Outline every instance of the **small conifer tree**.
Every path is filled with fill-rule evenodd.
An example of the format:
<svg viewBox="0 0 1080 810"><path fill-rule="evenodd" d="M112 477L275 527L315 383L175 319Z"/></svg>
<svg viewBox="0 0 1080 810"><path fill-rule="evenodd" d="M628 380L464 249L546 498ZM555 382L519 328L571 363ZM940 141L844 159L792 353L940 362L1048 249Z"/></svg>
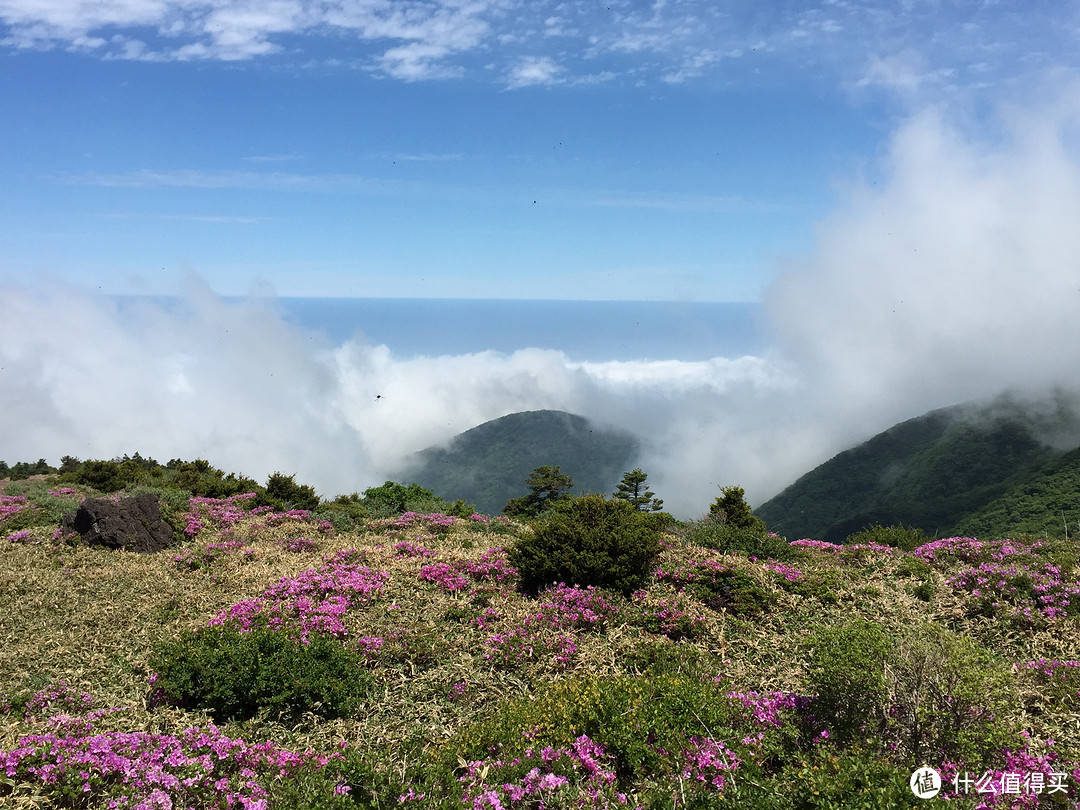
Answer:
<svg viewBox="0 0 1080 810"><path fill-rule="evenodd" d="M569 491L573 486L573 478L567 474L562 473L559 466L543 465L535 469L524 482L530 489L530 493L520 498L509 499L503 511L506 515L517 517L534 517L549 508L555 503L569 496Z"/></svg>
<svg viewBox="0 0 1080 810"><path fill-rule="evenodd" d="M616 499L629 502L639 512L661 511L663 503L662 499L654 498L655 493L647 489L647 474L638 467L629 472L625 473L612 496Z"/></svg>
<svg viewBox="0 0 1080 810"><path fill-rule="evenodd" d="M745 490L738 486L721 487L722 496L716 498L710 509L710 514L713 518L730 527L752 529L764 531L765 525L763 521L754 514L745 500Z"/></svg>

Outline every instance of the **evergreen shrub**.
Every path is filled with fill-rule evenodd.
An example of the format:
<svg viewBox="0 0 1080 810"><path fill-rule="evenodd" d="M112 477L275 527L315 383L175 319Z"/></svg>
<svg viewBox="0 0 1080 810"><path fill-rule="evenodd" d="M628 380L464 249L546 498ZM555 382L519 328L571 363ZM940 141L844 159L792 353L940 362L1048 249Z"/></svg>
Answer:
<svg viewBox="0 0 1080 810"><path fill-rule="evenodd" d="M894 525L886 527L876 524L850 535L844 541L843 545L882 545L906 551L911 551L931 540L920 528L908 528L902 525Z"/></svg>
<svg viewBox="0 0 1080 810"><path fill-rule="evenodd" d="M627 595L643 586L650 575L653 563L661 549L661 533L626 501L607 500L601 495L588 495L559 501L531 524L531 529L507 550L510 565L519 571L521 589L534 596L542 589L559 583L610 589Z"/></svg>
<svg viewBox="0 0 1080 810"><path fill-rule="evenodd" d="M363 668L363 657L327 635L311 634L305 645L283 633L260 625L246 632L230 626L208 626L184 633L180 638L159 645L152 656L151 667L157 674L156 685L165 699L185 708L208 710L217 721L250 719L260 714L297 720L307 711L327 718L347 717L354 713L370 690L374 679Z"/></svg>
<svg viewBox="0 0 1080 810"><path fill-rule="evenodd" d="M691 544L725 553L732 553L755 557L759 559L771 559L789 562L805 558L805 553L797 547L791 545L783 538L767 532L763 524L759 526L741 527L721 522L712 516L688 523L683 530L684 539Z"/></svg>

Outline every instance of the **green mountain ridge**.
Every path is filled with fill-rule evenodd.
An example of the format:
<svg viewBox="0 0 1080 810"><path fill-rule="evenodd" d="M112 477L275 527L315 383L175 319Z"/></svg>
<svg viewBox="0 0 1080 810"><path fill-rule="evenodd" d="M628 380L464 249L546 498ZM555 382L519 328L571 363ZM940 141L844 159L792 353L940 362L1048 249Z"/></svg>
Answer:
<svg viewBox="0 0 1080 810"><path fill-rule="evenodd" d="M1060 534L1065 525L1080 520L1080 450L1072 450L1068 443L1076 440L1077 413L1070 403L1060 398L1034 407L1004 397L982 406L963 405L933 411L896 425L818 466L755 510L771 529L792 539L803 537L839 542L852 533L873 525L904 525L937 536L970 534L982 537L1021 532Z"/></svg>
<svg viewBox="0 0 1080 810"><path fill-rule="evenodd" d="M580 416L561 411L541 410L514 413L489 421L457 435L446 446L426 448L409 459L400 475L450 500L463 499L474 504L483 512L499 513L510 498L524 495L527 491L524 481L533 470L542 465L558 466L575 480L573 492L612 492L625 472L633 468L639 449L639 441L629 433L597 426Z"/></svg>

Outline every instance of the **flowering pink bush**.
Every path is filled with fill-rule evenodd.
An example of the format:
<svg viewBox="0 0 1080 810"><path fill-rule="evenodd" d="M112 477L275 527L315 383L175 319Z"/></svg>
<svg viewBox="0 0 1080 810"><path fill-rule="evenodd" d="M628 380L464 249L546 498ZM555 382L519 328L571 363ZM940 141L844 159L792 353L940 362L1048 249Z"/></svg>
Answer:
<svg viewBox="0 0 1080 810"><path fill-rule="evenodd" d="M434 563L423 567L418 577L423 581L435 584L447 591L459 591L469 587L473 583L502 583L517 575L517 571L508 563L505 550L499 546L483 552L477 560L458 561L454 563Z"/></svg>
<svg viewBox="0 0 1080 810"><path fill-rule="evenodd" d="M27 701L24 722L41 727L38 732L21 736L15 749L0 753L0 771L6 778L42 784L62 805L119 808L240 807L250 810L267 810L268 786L272 780L288 777L302 767L324 767L342 755L318 755L311 751L295 753L269 742L255 744L226 736L216 727L186 729L177 735L140 732L95 731L94 724L105 714L129 711L122 708L90 710L93 700L87 693L78 693L63 683L35 694Z"/></svg>
<svg viewBox="0 0 1080 810"><path fill-rule="evenodd" d="M682 777L690 782L708 786L721 793L726 788L730 772L737 770L742 761L737 755L725 746L723 742L706 737L694 737L690 739L691 747L683 753L684 763Z"/></svg>
<svg viewBox="0 0 1080 810"><path fill-rule="evenodd" d="M567 669L579 649L573 638L564 634L543 633L528 627L518 627L507 632L493 635L486 640L485 658L495 666L505 669L515 669L534 661L541 664L551 664L557 669Z"/></svg>
<svg viewBox="0 0 1080 810"><path fill-rule="evenodd" d="M619 609L610 603L606 597L593 586L582 588L576 585L571 587L562 583L540 594L541 602L539 612L526 619L526 624L534 624L556 629L568 629L587 630L600 629Z"/></svg>
<svg viewBox="0 0 1080 810"><path fill-rule="evenodd" d="M421 557L434 556L434 552L427 548L409 541L401 541L391 546L399 557Z"/></svg>
<svg viewBox="0 0 1080 810"><path fill-rule="evenodd" d="M36 508L28 502L27 496L23 495L0 495L0 521L1 521L27 509Z"/></svg>
<svg viewBox="0 0 1080 810"><path fill-rule="evenodd" d="M286 551L294 553L302 553L316 550L318 546L313 540L301 536L294 538L285 538L279 541L278 545Z"/></svg>
<svg viewBox="0 0 1080 810"><path fill-rule="evenodd" d="M195 497L189 498L189 509L184 518L185 524L184 531L189 537L193 537L200 531L209 525L218 528L228 528L256 512L244 508L243 504L255 498L256 493L243 493L223 498Z"/></svg>
<svg viewBox="0 0 1080 810"><path fill-rule="evenodd" d="M1066 581L1060 567L1047 563L1037 566L1030 566L1020 562L1005 563L995 562L984 562L977 566L964 569L946 581L949 586L971 594L970 610L985 615L1002 615L1025 624L1032 624L1040 617L1046 620L1053 620L1077 613L1080 608L1080 584Z"/></svg>
<svg viewBox="0 0 1080 810"><path fill-rule="evenodd" d="M436 513L423 514L409 511L404 513L391 524L392 528L399 529L412 528L419 525L434 534L442 534L448 532L456 523L456 517Z"/></svg>
<svg viewBox="0 0 1080 810"><path fill-rule="evenodd" d="M465 764L465 772L458 780L463 787L462 804L476 810L484 808L540 808L552 806L566 806L564 797L575 799L573 807L607 807L627 805L629 801L626 795L617 791L614 763L602 747L583 734L570 745L557 748L527 749L523 756L507 761L493 759L488 761L476 760ZM520 773L531 765L525 774L514 781L505 780L505 775Z"/></svg>
<svg viewBox="0 0 1080 810"><path fill-rule="evenodd" d="M309 569L293 577L285 577L269 588L259 597L234 604L210 620L210 626L234 623L243 633L260 621L273 629L287 629L302 641L306 642L311 632L321 632L341 638L348 635L342 618L354 604L369 602L381 591L389 576L388 572L351 564L327 563L317 569Z"/></svg>

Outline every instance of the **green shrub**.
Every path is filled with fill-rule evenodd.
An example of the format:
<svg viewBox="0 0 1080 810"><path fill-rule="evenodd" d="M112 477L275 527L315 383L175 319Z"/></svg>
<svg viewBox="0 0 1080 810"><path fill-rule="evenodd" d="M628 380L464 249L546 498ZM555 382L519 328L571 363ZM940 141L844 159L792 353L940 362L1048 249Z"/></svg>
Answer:
<svg viewBox="0 0 1080 810"><path fill-rule="evenodd" d="M691 736L709 735L721 739L734 739L742 719L742 708L724 698L724 687L709 680L675 675L602 677L590 675L573 677L552 684L535 697L516 699L502 705L493 716L465 727L448 742L443 754L449 761L483 759L496 749L501 759L508 760L530 748L569 746L583 734L603 746L614 759L620 784L624 789L640 779L670 778L683 763L670 755L685 750Z"/></svg>
<svg viewBox="0 0 1080 810"><path fill-rule="evenodd" d="M848 536L844 541L844 545L869 544L883 545L906 551L911 551L931 540L920 528L909 528L899 525L884 527L876 523L869 527Z"/></svg>
<svg viewBox="0 0 1080 810"><path fill-rule="evenodd" d="M878 624L862 619L852 619L842 624L819 630L810 637L809 680L816 697L813 712L843 742L862 739L868 731L874 731L883 717L888 695L886 664L895 649L895 640Z"/></svg>
<svg viewBox="0 0 1080 810"><path fill-rule="evenodd" d="M723 611L734 616L745 617L756 616L767 610L772 601L769 593L749 574L733 569L715 572L709 579L704 579L687 586L686 591L714 610Z"/></svg>
<svg viewBox="0 0 1080 810"><path fill-rule="evenodd" d="M265 490L259 493L257 500L258 505L266 505L283 511L289 509L315 510L322 502L312 486L299 484L295 480L295 475L285 475L279 472L275 472L269 476Z"/></svg>
<svg viewBox="0 0 1080 810"><path fill-rule="evenodd" d="M855 618L838 626L820 630L811 637L809 679L817 695L811 711L843 742L863 741L870 734L880 737L892 759L913 767L928 756L974 765L989 764L1002 749L1017 745L1019 738L1008 720L1017 703L1009 671L985 649L939 625L931 623L911 628L897 637L888 633L879 624Z"/></svg>
<svg viewBox="0 0 1080 810"><path fill-rule="evenodd" d="M346 717L355 712L373 682L371 675L362 669L363 658L329 636L311 634L308 644L302 644L282 632L259 625L244 633L232 626L212 626L185 633L179 639L159 645L152 656L151 667L158 674L156 685L167 699L185 708L207 710L219 721L251 718L263 713L296 719L308 711L327 718Z"/></svg>
<svg viewBox="0 0 1080 810"><path fill-rule="evenodd" d="M687 524L683 530L683 537L689 543L724 553L734 553L758 558L785 561L804 559L806 555L800 548L791 545L782 538L766 531L764 525L751 527L740 527L721 522L711 516Z"/></svg>
<svg viewBox="0 0 1080 810"><path fill-rule="evenodd" d="M607 500L599 494L560 500L532 524L532 529L508 549L509 562L519 572L522 591L535 595L541 588L559 583L606 588L628 594L644 585L651 572L653 562L660 551L660 533L626 501Z"/></svg>
<svg viewBox="0 0 1080 810"><path fill-rule="evenodd" d="M895 741L897 754L905 754L909 763L919 763L929 754L967 763L987 763L1003 748L1014 747L1018 741L1017 730L1010 727L1009 716L1018 704L1011 673L1004 664L970 638L961 636L938 624L929 623L908 630L901 638L888 663L889 719L886 736Z"/></svg>

